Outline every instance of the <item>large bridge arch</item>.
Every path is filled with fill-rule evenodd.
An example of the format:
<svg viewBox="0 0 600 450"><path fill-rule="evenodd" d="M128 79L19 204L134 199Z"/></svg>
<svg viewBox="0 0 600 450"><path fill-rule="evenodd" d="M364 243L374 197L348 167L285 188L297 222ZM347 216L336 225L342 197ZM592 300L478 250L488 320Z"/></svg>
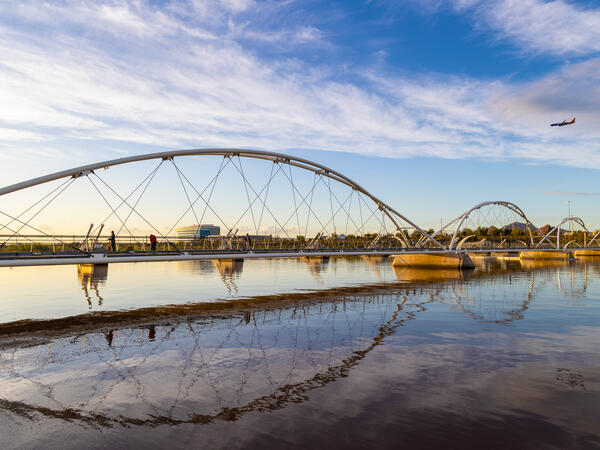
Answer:
<svg viewBox="0 0 600 450"><path fill-rule="evenodd" d="M94 171L150 160L158 160L174 162L178 157L199 156L221 156L226 159L239 158L268 161L278 165L282 164L314 173L315 177L322 177L348 187L353 191L361 194L372 202L373 210L379 210L395 227L396 239L401 241L404 248L409 246L407 231L409 227L419 233L423 240L436 247L443 248L434 238L412 221L348 177L337 171L316 162L286 154L259 150L228 148L208 148L206 149L194 149L167 151L126 157L84 165L17 183L0 189L0 197L50 182L63 179L74 179L96 175ZM21 228L27 224L20 220L18 215L10 215L2 213L10 219L10 223L17 223ZM250 203L250 195L247 189L248 200ZM262 201L259 195L255 192L257 198Z"/></svg>

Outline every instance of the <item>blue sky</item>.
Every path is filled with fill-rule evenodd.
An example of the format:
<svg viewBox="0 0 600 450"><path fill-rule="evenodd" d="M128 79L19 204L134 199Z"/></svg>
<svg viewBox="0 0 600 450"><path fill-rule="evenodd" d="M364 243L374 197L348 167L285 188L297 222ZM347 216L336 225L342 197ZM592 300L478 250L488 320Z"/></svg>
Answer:
<svg viewBox="0 0 600 450"><path fill-rule="evenodd" d="M258 148L302 155L339 169L424 227L433 226L483 200L502 199L515 201L538 222L555 222L566 215L566 202L571 198L575 213L599 228L597 171L600 165L600 9L597 2L526 0L431 0L265 1L253 0L127 1L111 2L73 1L39 2L0 3L0 141L2 185L88 162L163 149L214 147ZM574 127L550 128L549 123L578 116Z"/></svg>

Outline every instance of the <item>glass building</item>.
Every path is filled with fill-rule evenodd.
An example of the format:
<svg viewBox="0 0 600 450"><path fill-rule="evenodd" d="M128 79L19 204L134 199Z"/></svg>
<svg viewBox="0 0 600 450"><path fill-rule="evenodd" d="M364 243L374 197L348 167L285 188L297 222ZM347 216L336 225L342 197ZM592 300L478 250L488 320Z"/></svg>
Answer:
<svg viewBox="0 0 600 450"><path fill-rule="evenodd" d="M216 236L220 235L220 227L210 224L194 224L196 225L184 226L175 229L175 236L177 240L196 241L209 236Z"/></svg>

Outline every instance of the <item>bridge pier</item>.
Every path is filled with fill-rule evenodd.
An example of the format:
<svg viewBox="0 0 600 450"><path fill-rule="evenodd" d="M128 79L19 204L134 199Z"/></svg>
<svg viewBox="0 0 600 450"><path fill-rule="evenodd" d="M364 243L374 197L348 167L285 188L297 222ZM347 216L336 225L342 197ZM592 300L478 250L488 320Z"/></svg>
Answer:
<svg viewBox="0 0 600 450"><path fill-rule="evenodd" d="M495 251L493 250L489 252L491 256L499 258L519 258L519 251L503 251L505 250L499 251Z"/></svg>
<svg viewBox="0 0 600 450"><path fill-rule="evenodd" d="M108 270L108 263L97 263L95 264L77 264L77 268L79 276L86 276L94 278L106 279Z"/></svg>
<svg viewBox="0 0 600 450"><path fill-rule="evenodd" d="M576 250L574 253L575 258L584 256L587 257L595 257L600 256L600 249L585 249L581 250Z"/></svg>
<svg viewBox="0 0 600 450"><path fill-rule="evenodd" d="M547 251L533 251L521 251L519 254L519 258L522 260L567 260L574 259L573 252L565 250Z"/></svg>
<svg viewBox="0 0 600 450"><path fill-rule="evenodd" d="M393 266L418 267L448 268L463 269L468 269L476 267L468 254L462 253L438 252L430 252L432 253L394 255Z"/></svg>

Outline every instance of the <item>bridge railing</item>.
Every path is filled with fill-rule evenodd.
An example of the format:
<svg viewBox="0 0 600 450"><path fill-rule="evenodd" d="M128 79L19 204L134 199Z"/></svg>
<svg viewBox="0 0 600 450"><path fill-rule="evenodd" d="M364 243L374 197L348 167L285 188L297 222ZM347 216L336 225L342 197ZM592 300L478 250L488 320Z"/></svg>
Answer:
<svg viewBox="0 0 600 450"><path fill-rule="evenodd" d="M294 239L266 236L215 236L198 239L180 238L173 236L159 237L156 251L172 251L176 252L189 251L209 252L238 251L274 252L286 250L375 250L380 249L401 251L419 248L439 251L438 247L424 247L415 239L408 241L408 246L393 235L382 236L376 239L371 235L359 236L336 237L330 236L319 239L299 237ZM46 235L0 235L0 240L6 243L0 247L0 253L37 253L41 254L106 252L111 250L109 235L94 237L70 234ZM531 248L530 244L518 237L466 235L456 250L493 250ZM149 235L116 236L116 252L145 252L150 251ZM569 248L590 247L588 239L580 233L561 235L561 248ZM438 236L438 242L447 247L450 243L450 236ZM555 248L555 242L543 242L535 248ZM600 247L595 240L591 246Z"/></svg>
<svg viewBox="0 0 600 450"><path fill-rule="evenodd" d="M264 236L259 238L250 236L230 237L224 236L199 239L181 239L174 236L167 236L158 240L157 251L203 251L242 250L269 251L302 249L307 250L382 249L400 249L405 248L405 244L392 236L381 237L374 244L372 236L351 236L344 238L305 239L305 238L290 239ZM0 235L0 239L8 239L0 249L0 253L46 253L69 252L101 252L110 250L110 238L108 234L93 238L83 235L30 235L6 236ZM139 236L118 236L115 240L117 252L142 252L150 250L149 236Z"/></svg>

